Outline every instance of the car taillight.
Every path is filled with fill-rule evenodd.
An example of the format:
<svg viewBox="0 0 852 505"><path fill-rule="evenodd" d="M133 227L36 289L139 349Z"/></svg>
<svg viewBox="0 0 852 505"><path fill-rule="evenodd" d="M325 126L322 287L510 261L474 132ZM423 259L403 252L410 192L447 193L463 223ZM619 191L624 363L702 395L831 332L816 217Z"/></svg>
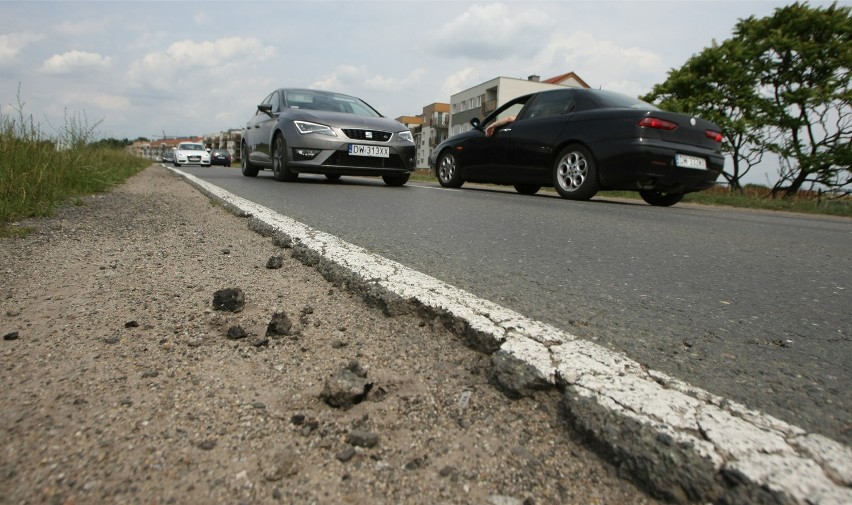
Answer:
<svg viewBox="0 0 852 505"><path fill-rule="evenodd" d="M638 126L664 130L671 131L675 130L678 126L676 123L652 117L646 117L641 120L638 124Z"/></svg>
<svg viewBox="0 0 852 505"><path fill-rule="evenodd" d="M717 142L722 142L723 138L723 136L721 132L717 132L710 130L705 130L705 135L709 138Z"/></svg>

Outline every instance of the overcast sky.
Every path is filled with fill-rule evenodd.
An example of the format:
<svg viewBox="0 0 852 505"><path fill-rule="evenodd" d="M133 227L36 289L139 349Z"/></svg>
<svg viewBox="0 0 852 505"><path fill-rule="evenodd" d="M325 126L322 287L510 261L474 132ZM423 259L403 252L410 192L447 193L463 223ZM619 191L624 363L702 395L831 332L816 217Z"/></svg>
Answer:
<svg viewBox="0 0 852 505"><path fill-rule="evenodd" d="M352 94L365 100L387 116L415 115L432 102L449 102L450 95L498 76L525 78L532 73L547 78L573 70L591 86L637 95L647 92L692 55L713 43L729 38L738 18L763 17L792 2L711 0L538 1L534 0L491 2L411 0L283 1L11 2L0 0L0 113L14 116L19 86L24 109L48 133L62 127L65 114L84 116L90 125L99 120L98 133L104 137L126 138L195 135L242 127L262 99L276 87L312 87ZM827 6L831 2L809 2L813 6Z"/></svg>

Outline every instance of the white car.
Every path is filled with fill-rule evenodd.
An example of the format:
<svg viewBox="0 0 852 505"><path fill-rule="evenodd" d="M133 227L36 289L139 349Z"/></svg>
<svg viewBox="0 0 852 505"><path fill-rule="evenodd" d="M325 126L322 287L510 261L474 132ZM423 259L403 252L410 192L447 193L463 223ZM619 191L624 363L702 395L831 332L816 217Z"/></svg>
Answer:
<svg viewBox="0 0 852 505"><path fill-rule="evenodd" d="M184 142L179 144L175 150L174 157L174 166L177 166L191 164L199 164L203 166L210 166L211 162L210 155L203 144L197 143Z"/></svg>

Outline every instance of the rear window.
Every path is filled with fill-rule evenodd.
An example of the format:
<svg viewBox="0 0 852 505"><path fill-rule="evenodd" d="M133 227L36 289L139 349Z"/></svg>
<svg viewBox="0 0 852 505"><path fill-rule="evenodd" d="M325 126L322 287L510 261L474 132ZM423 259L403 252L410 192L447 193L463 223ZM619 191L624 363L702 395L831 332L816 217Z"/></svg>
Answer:
<svg viewBox="0 0 852 505"><path fill-rule="evenodd" d="M593 95L602 106L613 108L626 108L646 110L661 110L654 105L638 99L620 93L602 90L594 90Z"/></svg>

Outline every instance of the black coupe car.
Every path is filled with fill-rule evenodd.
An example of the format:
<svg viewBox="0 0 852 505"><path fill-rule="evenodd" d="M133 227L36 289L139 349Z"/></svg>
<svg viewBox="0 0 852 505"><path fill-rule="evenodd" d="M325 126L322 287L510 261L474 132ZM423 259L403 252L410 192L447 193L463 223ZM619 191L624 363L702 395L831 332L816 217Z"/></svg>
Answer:
<svg viewBox="0 0 852 505"><path fill-rule="evenodd" d="M300 173L324 174L328 179L337 180L341 175L380 176L388 186L401 186L407 182L414 167L415 147L412 134L405 125L383 116L369 105L356 97L325 91L305 89L277 89L267 96L257 108L242 134L242 173L250 177L257 176L259 169L271 169L275 178L280 181L295 181Z"/></svg>
<svg viewBox="0 0 852 505"><path fill-rule="evenodd" d="M650 205L669 206L680 201L685 193L711 188L723 170L724 158L721 152L722 131L716 124L696 117L664 111L649 103L610 91L576 88L543 91L519 97L508 102L480 121L476 118L471 120L472 129L451 137L437 146L430 156L430 165L442 186L457 188L467 181L511 185L521 194L535 194L542 186L553 186L562 198L588 200L601 190L636 190Z"/></svg>

